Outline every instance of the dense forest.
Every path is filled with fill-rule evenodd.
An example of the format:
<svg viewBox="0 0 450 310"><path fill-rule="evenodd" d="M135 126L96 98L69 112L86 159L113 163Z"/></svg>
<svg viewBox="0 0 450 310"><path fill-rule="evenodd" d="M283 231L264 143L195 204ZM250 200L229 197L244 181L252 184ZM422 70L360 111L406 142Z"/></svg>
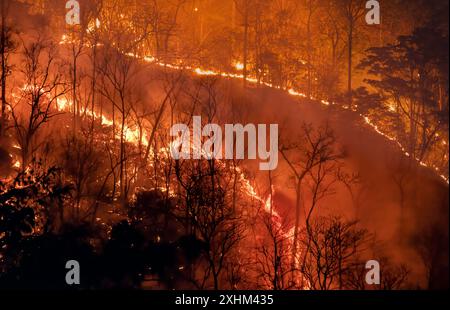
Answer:
<svg viewBox="0 0 450 310"><path fill-rule="evenodd" d="M1 109L0 114L0 288L51 288L100 289L105 288L172 289L354 290L437 289L448 288L449 79L448 1L353 0L0 0ZM236 155L233 159L203 158L196 159L172 158L171 151L179 141L170 131L175 123L192 125L194 116L201 116L203 124L279 124L278 168L262 172L254 159ZM66 283L67 262L75 259L81 267L81 283L71 286ZM368 284L366 262L374 259L380 264L380 284ZM380 5L380 23L367 23L368 3Z"/></svg>

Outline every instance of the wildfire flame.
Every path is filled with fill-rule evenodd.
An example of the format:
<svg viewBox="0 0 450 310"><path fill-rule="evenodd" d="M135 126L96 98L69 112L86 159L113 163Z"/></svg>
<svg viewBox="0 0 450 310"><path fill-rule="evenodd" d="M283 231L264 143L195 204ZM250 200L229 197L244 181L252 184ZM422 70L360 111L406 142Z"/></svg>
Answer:
<svg viewBox="0 0 450 310"><path fill-rule="evenodd" d="M164 63L159 61L154 56L145 56L143 57L132 53L128 53L125 55L140 59L146 62L155 64L167 68L178 70L190 70L195 74L202 76L221 76L226 78L243 79L245 75L239 74L220 72L210 69L204 69L199 67L193 68L189 66L180 66L180 65ZM359 114L359 116L363 118L366 124L372 128L375 132L384 137L398 146L405 156L410 157L410 155L402 144L395 138L380 130L376 124L366 115ZM449 184L449 177L444 174L438 167L432 164L428 164L417 158L414 158L421 166L430 168L432 171L436 172L439 177ZM254 84L259 83L267 87L278 89L280 89L280 87L267 82L261 81L251 76L247 76L246 81ZM292 96L306 98L307 95L292 88L286 91ZM311 99L321 103L326 106L330 106L330 102L312 97ZM67 35L63 35L60 44L65 44L69 43ZM236 62L234 65L236 69L243 68L243 64ZM447 145L447 141L443 140L443 145ZM345 110L349 107L342 106Z"/></svg>
<svg viewBox="0 0 450 310"><path fill-rule="evenodd" d="M233 66L236 70L241 71L244 69L244 64L240 62L235 62L233 65Z"/></svg>

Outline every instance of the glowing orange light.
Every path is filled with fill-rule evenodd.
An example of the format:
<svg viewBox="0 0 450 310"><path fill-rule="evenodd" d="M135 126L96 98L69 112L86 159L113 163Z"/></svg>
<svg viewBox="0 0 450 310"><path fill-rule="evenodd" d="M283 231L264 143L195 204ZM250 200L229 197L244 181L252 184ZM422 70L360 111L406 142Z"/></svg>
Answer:
<svg viewBox="0 0 450 310"><path fill-rule="evenodd" d="M233 65L236 70L242 71L244 68L244 64L240 62L235 62Z"/></svg>

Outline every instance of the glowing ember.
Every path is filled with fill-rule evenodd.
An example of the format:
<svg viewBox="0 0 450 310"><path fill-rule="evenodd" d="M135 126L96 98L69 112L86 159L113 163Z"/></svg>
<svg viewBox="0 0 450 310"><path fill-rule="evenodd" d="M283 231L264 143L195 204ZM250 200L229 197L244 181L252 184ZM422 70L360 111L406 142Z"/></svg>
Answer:
<svg viewBox="0 0 450 310"><path fill-rule="evenodd" d="M233 66L236 70L241 71L244 69L244 64L240 62L235 62L233 65Z"/></svg>

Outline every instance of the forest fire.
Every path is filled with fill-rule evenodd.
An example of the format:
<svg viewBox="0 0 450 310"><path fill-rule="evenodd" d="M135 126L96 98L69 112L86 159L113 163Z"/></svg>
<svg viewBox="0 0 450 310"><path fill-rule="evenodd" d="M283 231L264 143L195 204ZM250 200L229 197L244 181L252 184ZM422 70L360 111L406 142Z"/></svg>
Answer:
<svg viewBox="0 0 450 310"><path fill-rule="evenodd" d="M292 0L155 0L130 1L121 0L67 1L66 6L50 0L2 0L0 10L0 288L37 288L190 290L380 290L449 288L444 274L448 267L449 104L448 97L448 18L443 15L449 7L444 1L379 3L375 1L333 0L302 1ZM380 19L379 10L392 10Z"/></svg>
<svg viewBox="0 0 450 310"><path fill-rule="evenodd" d="M154 63L161 66L179 70L185 69L192 70L196 74L202 76L221 76L226 78L243 79L245 76L237 74L220 72L208 69L203 69L199 67L193 69L188 66L178 66L176 65L163 63L158 61L152 56L146 56L144 57L138 56L132 53L128 53L127 56L143 59L147 62ZM359 114L371 128L377 133L391 141L396 143L397 145L408 158L410 154L405 149L401 143L394 137L392 137L380 130L377 125L367 116ZM429 165L417 158L414 158L421 166L429 168L430 166L433 171L438 173L439 177L441 178L449 184L449 174L442 174L438 166ZM291 88L287 91L290 95L304 98L308 98L306 94L297 91ZM326 106L330 106L330 102L326 100L322 100L311 97L312 100L317 101ZM258 79L251 77L245 77L247 82L255 84L259 82ZM238 62L233 65L237 70L241 71L243 68L243 63ZM261 83L267 87L275 87L271 83L263 82ZM443 145L447 145L445 140L441 140ZM64 42L64 35L61 42Z"/></svg>
<svg viewBox="0 0 450 310"><path fill-rule="evenodd" d="M163 67L178 70L188 69L200 76L221 76L226 78L243 79L245 75L238 74L219 72L209 69L203 69L199 67L195 68L191 68L190 66L180 66L172 64L160 62L154 56L139 56L133 53L127 53L127 56L139 58L147 62L156 64ZM360 115L371 128L377 133L391 141L396 143L396 144L408 158L410 156L403 145L394 137L390 136L379 129L377 126L368 116ZM443 174L440 170L440 168L434 165L429 165L418 158L413 158L422 166L427 168L429 167L438 174L438 176L449 184L450 180L448 174ZM290 95L304 98L308 98L306 94L297 91L291 88L287 91ZM244 65L240 62L235 62L233 65L236 70L241 71L244 69ZM246 76L245 80L250 83L260 83L262 82L255 78ZM326 106L330 106L330 102L326 100L322 100L310 97L313 100L317 101ZM59 44L66 44L70 43L67 39L68 35L63 35ZM271 83L263 82L262 84L267 87L275 87ZM447 145L445 140L442 140L442 144L445 146ZM96 18L97 25L100 25L100 21ZM394 109L391 105L389 109Z"/></svg>

